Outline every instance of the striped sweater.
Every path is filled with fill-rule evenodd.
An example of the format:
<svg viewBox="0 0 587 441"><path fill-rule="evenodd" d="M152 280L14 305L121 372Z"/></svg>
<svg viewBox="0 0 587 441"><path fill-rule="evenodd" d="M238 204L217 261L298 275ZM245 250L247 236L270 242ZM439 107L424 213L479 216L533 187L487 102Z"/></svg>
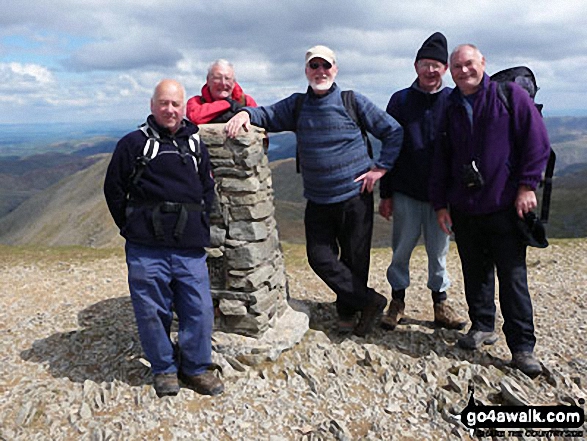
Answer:
<svg viewBox="0 0 587 441"><path fill-rule="evenodd" d="M316 95L309 86L296 124L294 113L295 103L299 94L295 94L270 106L244 109L250 114L252 124L264 128L270 132L292 131L296 133L298 152L304 187L304 198L319 204L329 204L345 201L359 194L361 185L353 180L374 166L386 169L391 169L400 151L403 133L400 125L390 116L359 93L355 93L358 114L367 130L382 142L381 155L375 163L368 155L359 127L346 112L338 86L334 84L326 95Z"/></svg>

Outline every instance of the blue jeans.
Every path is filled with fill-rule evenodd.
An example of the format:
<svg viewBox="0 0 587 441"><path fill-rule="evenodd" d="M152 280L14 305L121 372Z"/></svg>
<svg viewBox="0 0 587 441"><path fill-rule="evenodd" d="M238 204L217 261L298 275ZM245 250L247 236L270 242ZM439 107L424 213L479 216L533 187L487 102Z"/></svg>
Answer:
<svg viewBox="0 0 587 441"><path fill-rule="evenodd" d="M211 339L214 316L205 252L204 248L187 250L183 249L149 247L128 242L125 247L128 269L128 278L130 293L143 351L151 364L153 374L182 372L188 375L196 375L204 372L211 363ZM170 332L174 309L179 319L178 343L180 352L175 351L170 338Z"/></svg>
<svg viewBox="0 0 587 441"><path fill-rule="evenodd" d="M449 248L449 237L442 231L437 222L436 214L430 203L417 200L396 192L393 196L393 222L392 245L393 254L391 264L387 271L387 278L393 290L405 290L410 284L410 277L409 264L412 253L421 235L423 236L428 259L428 280L427 285L430 290L436 292L444 292L450 287L450 280L446 268L446 258Z"/></svg>

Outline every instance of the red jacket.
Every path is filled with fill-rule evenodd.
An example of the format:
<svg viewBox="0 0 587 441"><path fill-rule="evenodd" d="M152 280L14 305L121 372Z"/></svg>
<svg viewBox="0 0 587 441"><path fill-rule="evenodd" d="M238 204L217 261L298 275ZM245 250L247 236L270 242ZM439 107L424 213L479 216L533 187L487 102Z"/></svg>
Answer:
<svg viewBox="0 0 587 441"><path fill-rule="evenodd" d="M201 96L194 96L187 101L186 115L189 120L196 124L205 124L223 116L225 121L213 121L216 122L225 122L238 111L230 102L224 99L213 101L210 91L206 83L201 90ZM258 107L253 98L245 94L239 84L235 82L231 98L237 103L242 107L246 106L253 107Z"/></svg>

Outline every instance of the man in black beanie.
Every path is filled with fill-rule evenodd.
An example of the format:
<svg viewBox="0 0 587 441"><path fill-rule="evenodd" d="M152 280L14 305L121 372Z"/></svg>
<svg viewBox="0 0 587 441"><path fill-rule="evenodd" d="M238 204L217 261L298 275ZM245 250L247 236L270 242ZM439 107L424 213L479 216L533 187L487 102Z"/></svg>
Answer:
<svg viewBox="0 0 587 441"><path fill-rule="evenodd" d="M446 37L438 31L427 39L417 53L414 65L418 77L410 87L393 93L386 111L404 127L403 145L395 167L383 177L380 184L381 199L379 213L388 220L393 216L392 248L393 252L391 264L387 271L387 277L392 289L392 299L386 315L382 319L381 326L387 329L394 329L403 317L405 308L405 291L410 284L409 263L413 251L422 233L428 258L428 280L427 285L431 292L434 306L434 321L436 325L451 329L463 329L466 323L448 304L446 292L450 282L446 268L446 257L449 247L449 238L438 225L435 212L429 201L428 185L432 164L433 145L439 133L439 120L444 111L451 88L443 88L442 76L447 72L448 51Z"/></svg>

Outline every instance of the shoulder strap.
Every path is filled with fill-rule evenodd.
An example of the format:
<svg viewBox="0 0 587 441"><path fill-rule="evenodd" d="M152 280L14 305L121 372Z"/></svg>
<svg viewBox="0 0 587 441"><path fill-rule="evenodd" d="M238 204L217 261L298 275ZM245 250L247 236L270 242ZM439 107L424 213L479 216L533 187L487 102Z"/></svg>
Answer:
<svg viewBox="0 0 587 441"><path fill-rule="evenodd" d="M353 90L347 90L341 92L343 102L345 109L349 115L358 126L360 129L362 134L363 140L365 144L370 158L373 158L373 149L364 124L358 113L356 98L355 94Z"/></svg>
<svg viewBox="0 0 587 441"><path fill-rule="evenodd" d="M201 161L201 153L200 138L198 133L195 133L190 136L188 140L189 150L193 160L197 173L199 170L199 165Z"/></svg>
<svg viewBox="0 0 587 441"><path fill-rule="evenodd" d="M145 135L147 139L141 156L137 157L133 170L130 177L131 185L136 186L143 173L148 162L158 154L160 143L159 141L160 137L156 130L155 130L146 123L144 123L138 127Z"/></svg>

